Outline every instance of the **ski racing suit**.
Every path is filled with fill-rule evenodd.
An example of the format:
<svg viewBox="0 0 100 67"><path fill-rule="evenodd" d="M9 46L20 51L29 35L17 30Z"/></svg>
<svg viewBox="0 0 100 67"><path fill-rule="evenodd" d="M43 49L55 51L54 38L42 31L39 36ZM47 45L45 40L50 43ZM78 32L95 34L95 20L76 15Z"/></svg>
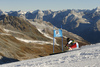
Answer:
<svg viewBox="0 0 100 67"><path fill-rule="evenodd" d="M79 43L74 41L74 40L70 40L67 45L69 47L69 50L75 49L74 48L79 48L79 44L78 44ZM69 46L68 45L69 45Z"/></svg>

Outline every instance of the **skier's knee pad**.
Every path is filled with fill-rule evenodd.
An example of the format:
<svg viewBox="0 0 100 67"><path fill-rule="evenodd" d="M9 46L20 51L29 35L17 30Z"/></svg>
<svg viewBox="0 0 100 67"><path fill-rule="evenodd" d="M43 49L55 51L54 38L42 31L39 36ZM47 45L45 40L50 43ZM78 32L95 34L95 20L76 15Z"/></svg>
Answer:
<svg viewBox="0 0 100 67"><path fill-rule="evenodd" d="M79 47L79 45L76 41L76 45L78 49Z"/></svg>

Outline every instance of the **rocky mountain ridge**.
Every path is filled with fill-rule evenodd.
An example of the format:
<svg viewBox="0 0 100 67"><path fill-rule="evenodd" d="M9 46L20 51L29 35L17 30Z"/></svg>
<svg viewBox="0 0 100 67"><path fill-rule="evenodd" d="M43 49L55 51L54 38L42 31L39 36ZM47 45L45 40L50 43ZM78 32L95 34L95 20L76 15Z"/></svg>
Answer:
<svg viewBox="0 0 100 67"><path fill-rule="evenodd" d="M91 10L83 9L85 10L76 9L78 10L72 9L63 10L57 11L47 10L43 11L39 10L26 12L20 11L12 11L7 13L8 15L12 16L16 16L26 19L35 21L33 20L36 19L37 19L49 22L53 24L55 26L59 28L60 28L62 24L63 28L64 29L71 32L76 34L80 36L91 43L98 43L100 40L99 35L100 37L99 33L100 35L100 7L96 7L98 8L95 8Z"/></svg>

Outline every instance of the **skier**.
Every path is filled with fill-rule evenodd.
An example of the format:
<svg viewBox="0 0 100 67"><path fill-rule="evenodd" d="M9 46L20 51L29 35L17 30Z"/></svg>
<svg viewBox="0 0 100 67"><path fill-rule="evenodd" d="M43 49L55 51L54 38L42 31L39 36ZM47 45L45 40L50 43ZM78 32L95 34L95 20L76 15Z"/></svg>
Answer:
<svg viewBox="0 0 100 67"><path fill-rule="evenodd" d="M67 49L70 50L74 49L75 48L79 48L79 45L77 41L76 43L73 39L67 38L67 44L66 43L65 48L67 46Z"/></svg>

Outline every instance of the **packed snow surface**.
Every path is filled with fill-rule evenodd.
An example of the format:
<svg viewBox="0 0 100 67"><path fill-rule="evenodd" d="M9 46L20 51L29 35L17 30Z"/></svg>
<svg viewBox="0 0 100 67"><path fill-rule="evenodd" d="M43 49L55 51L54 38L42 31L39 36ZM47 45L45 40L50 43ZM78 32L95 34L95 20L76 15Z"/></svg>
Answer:
<svg viewBox="0 0 100 67"><path fill-rule="evenodd" d="M100 67L100 43L96 44L95 44L87 46L81 47L81 49L79 50L66 52L64 53L57 54L44 57L40 57L40 58L33 59L22 61L12 63L0 65L0 67Z"/></svg>

